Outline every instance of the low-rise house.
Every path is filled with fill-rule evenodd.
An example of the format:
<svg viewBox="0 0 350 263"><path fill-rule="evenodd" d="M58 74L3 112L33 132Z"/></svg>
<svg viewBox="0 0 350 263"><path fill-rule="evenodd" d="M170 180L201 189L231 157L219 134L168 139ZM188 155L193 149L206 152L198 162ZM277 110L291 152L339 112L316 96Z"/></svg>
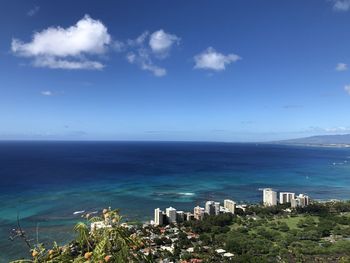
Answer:
<svg viewBox="0 0 350 263"><path fill-rule="evenodd" d="M160 249L164 251L169 251L167 252L173 253L174 251L174 247L172 246L161 246Z"/></svg>
<svg viewBox="0 0 350 263"><path fill-rule="evenodd" d="M226 253L226 250L220 248L215 250L216 253L221 254Z"/></svg>
<svg viewBox="0 0 350 263"><path fill-rule="evenodd" d="M241 205L237 205L236 208L238 208L244 211L245 212L247 208L247 205L243 204Z"/></svg>
<svg viewBox="0 0 350 263"><path fill-rule="evenodd" d="M191 247L186 250L186 251L190 253L193 253L194 251L194 247Z"/></svg>
<svg viewBox="0 0 350 263"><path fill-rule="evenodd" d="M227 252L222 255L227 258L231 258L234 257L234 254Z"/></svg>

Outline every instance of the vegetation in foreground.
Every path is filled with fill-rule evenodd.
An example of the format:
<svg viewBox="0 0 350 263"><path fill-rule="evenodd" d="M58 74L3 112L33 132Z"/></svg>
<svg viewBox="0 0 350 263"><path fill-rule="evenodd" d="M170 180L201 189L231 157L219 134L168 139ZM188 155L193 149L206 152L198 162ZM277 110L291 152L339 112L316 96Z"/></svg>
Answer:
<svg viewBox="0 0 350 263"><path fill-rule="evenodd" d="M188 221L176 226L158 227L151 226L125 227L120 224L120 216L117 210L104 210L103 217L111 226L90 231L86 223L78 223L75 228L77 235L76 239L67 245L61 246L55 245L48 250L41 244L35 246L31 251L32 259L15 261L16 262L344 262L350 262L350 202L329 202L327 203L314 203L306 207L293 210L286 209L286 205L265 208L257 205L249 206L245 212L238 210L236 215L226 214L205 217L203 221ZM232 255L228 258L217 252L219 248ZM88 219L88 223L104 220L95 217Z"/></svg>
<svg viewBox="0 0 350 263"><path fill-rule="evenodd" d="M102 217L91 217L87 214L87 221L77 223L74 228L77 235L75 240L64 246L60 246L54 243L53 247L49 249L45 248L43 244L36 244L30 251L32 259L24 259L13 261L13 263L36 262L34 263L49 262L55 263L62 262L136 262L149 262L147 258L139 252L141 241L137 236L121 225L121 217L118 210L104 209ZM89 223L105 221L107 226L90 231Z"/></svg>

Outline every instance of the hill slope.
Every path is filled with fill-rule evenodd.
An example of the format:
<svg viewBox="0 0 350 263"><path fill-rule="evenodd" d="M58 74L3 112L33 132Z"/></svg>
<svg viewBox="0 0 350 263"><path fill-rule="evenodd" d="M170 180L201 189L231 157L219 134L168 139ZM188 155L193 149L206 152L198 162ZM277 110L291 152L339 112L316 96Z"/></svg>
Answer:
<svg viewBox="0 0 350 263"><path fill-rule="evenodd" d="M344 134L342 135L324 135L314 136L302 138L287 140L279 141L275 143L290 144L295 144L310 145L314 145L335 146L350 146L350 134Z"/></svg>

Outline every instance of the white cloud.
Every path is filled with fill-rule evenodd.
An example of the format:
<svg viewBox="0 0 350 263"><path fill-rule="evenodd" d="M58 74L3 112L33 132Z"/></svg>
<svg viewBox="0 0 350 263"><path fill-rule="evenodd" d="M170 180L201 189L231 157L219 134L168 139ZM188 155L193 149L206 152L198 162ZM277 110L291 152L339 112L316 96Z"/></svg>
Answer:
<svg viewBox="0 0 350 263"><path fill-rule="evenodd" d="M154 60L160 60L166 58L170 51L172 45L181 40L177 36L170 34L166 33L162 30L158 30L151 34L147 31L144 32L139 36L135 39L130 39L125 42L118 43L118 47L123 45L123 50L121 51L126 51L126 60L131 64L136 64L143 70L151 72L154 76L159 77L165 76L167 73L166 69L155 64Z"/></svg>
<svg viewBox="0 0 350 263"><path fill-rule="evenodd" d="M31 17L38 13L40 9L40 7L39 6L35 6L35 7L28 11L27 14L27 15Z"/></svg>
<svg viewBox="0 0 350 263"><path fill-rule="evenodd" d="M47 91L43 91L42 90L41 95L46 96L52 96L53 94L53 92L48 90Z"/></svg>
<svg viewBox="0 0 350 263"><path fill-rule="evenodd" d="M127 61L132 64L137 64L143 70L152 72L154 76L159 77L165 76L167 72L166 69L163 68L156 65L154 65L149 53L146 49L142 48L141 48L137 50L137 53L133 52L129 52L126 56Z"/></svg>
<svg viewBox="0 0 350 263"><path fill-rule="evenodd" d="M141 67L143 70L147 70L153 73L155 76L160 77L165 76L167 72L166 69L162 68L152 64L142 63Z"/></svg>
<svg viewBox="0 0 350 263"><path fill-rule="evenodd" d="M143 46L143 45L145 41L149 35L149 32L147 31L145 31L135 39L129 39L123 44L130 48L134 47Z"/></svg>
<svg viewBox="0 0 350 263"><path fill-rule="evenodd" d="M340 127L325 128L324 130L327 132L334 133L349 132L350 130L350 128L348 127L338 126Z"/></svg>
<svg viewBox="0 0 350 263"><path fill-rule="evenodd" d="M131 52L127 54L126 57L129 63L134 63L136 59L136 54L132 52Z"/></svg>
<svg viewBox="0 0 350 263"><path fill-rule="evenodd" d="M146 31L144 32L140 35L140 36L135 39L137 40L134 40L134 44L138 45L142 45L145 41L149 35L149 33L150 32Z"/></svg>
<svg viewBox="0 0 350 263"><path fill-rule="evenodd" d="M126 46L125 43L124 43L121 41L115 40L113 43L113 47L115 51L120 52L126 51L125 50Z"/></svg>
<svg viewBox="0 0 350 263"><path fill-rule="evenodd" d="M117 52L128 52L128 50L135 48L141 47L142 46L149 35L149 33L150 32L146 31L139 36L135 39L129 39L125 41L115 40L114 40L112 45L113 49Z"/></svg>
<svg viewBox="0 0 350 263"><path fill-rule="evenodd" d="M338 63L335 69L337 71L344 71L348 70L348 68L347 64L343 63Z"/></svg>
<svg viewBox="0 0 350 263"><path fill-rule="evenodd" d="M180 38L175 35L167 33L161 29L159 30L154 32L150 35L149 44L153 52L164 55L167 55L167 53L171 47L175 44L180 42Z"/></svg>
<svg viewBox="0 0 350 263"><path fill-rule="evenodd" d="M344 89L350 96L350 85L346 85L345 84Z"/></svg>
<svg viewBox="0 0 350 263"><path fill-rule="evenodd" d="M334 0L332 1L333 3L333 9L336 11L348 11L350 8L350 0Z"/></svg>
<svg viewBox="0 0 350 263"><path fill-rule="evenodd" d="M74 61L76 60L59 59L52 57L39 57L41 58L36 58L32 64L36 67L44 67L52 69L72 69L70 70L77 69L75 70L81 69L96 70L100 70L104 68L104 66L102 63L95 61L82 60Z"/></svg>
<svg viewBox="0 0 350 263"><path fill-rule="evenodd" d="M235 54L229 54L225 55L216 51L214 48L210 47L206 49L206 50L199 54L194 57L195 63L194 69L205 69L219 71L225 70L227 65L228 65L241 59L241 57Z"/></svg>
<svg viewBox="0 0 350 263"><path fill-rule="evenodd" d="M350 132L350 127L348 126L343 126L327 127L311 126L306 130L302 132L304 132L320 134L327 133L346 133Z"/></svg>
<svg viewBox="0 0 350 263"><path fill-rule="evenodd" d="M60 27L51 27L40 32L35 33L31 42L25 43L17 39L13 39L11 47L14 54L24 57L30 57L35 58L34 63L35 66L43 67L69 69L100 69L104 66L99 62L86 60L86 56L103 54L110 43L111 38L107 31L107 28L99 20L95 20L86 15L80 20L75 25L65 29Z"/></svg>

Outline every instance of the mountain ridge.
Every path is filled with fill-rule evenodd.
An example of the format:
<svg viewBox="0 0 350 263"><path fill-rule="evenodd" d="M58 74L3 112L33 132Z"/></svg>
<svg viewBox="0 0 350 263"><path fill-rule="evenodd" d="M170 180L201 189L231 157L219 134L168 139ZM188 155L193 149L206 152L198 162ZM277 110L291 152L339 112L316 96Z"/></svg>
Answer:
<svg viewBox="0 0 350 263"><path fill-rule="evenodd" d="M295 144L310 145L314 145L335 146L349 146L350 148L350 134L340 134L336 135L318 135L293 139L283 140L273 142L273 143L288 144Z"/></svg>

